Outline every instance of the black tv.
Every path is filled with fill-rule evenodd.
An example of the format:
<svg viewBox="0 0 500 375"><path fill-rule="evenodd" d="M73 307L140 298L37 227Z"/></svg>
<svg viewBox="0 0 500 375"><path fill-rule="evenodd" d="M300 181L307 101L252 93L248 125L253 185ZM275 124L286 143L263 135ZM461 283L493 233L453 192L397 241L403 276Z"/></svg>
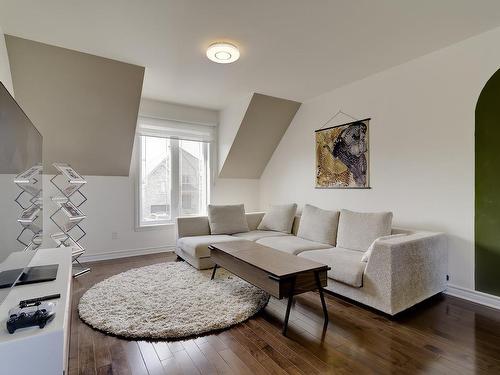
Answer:
<svg viewBox="0 0 500 375"><path fill-rule="evenodd" d="M33 196L25 192L21 195L22 190L14 181L16 177L33 167L42 165L42 151L43 137L4 85L0 83L0 304L3 300L12 285L54 279L55 275L53 267L46 270L42 268L29 268L28 266L36 252L37 246L25 246L35 240L35 235L25 220L18 221L25 207L27 216L29 212L29 208L33 203ZM39 191L37 203L41 202L42 194L42 176L40 172L30 185L31 191ZM41 209L37 214L37 228L43 228L43 215ZM36 240L40 241L43 235L40 231ZM22 233L24 227L29 227Z"/></svg>

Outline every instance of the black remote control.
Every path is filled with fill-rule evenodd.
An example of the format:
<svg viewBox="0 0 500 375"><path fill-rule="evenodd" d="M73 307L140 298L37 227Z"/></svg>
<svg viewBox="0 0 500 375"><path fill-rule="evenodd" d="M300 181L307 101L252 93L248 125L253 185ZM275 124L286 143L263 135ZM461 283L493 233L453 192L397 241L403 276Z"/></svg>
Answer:
<svg viewBox="0 0 500 375"><path fill-rule="evenodd" d="M23 308L29 305L36 304L43 301L60 298L60 294L51 294L53 295L49 295L41 297L33 298L34 299L23 300L19 302L19 307Z"/></svg>

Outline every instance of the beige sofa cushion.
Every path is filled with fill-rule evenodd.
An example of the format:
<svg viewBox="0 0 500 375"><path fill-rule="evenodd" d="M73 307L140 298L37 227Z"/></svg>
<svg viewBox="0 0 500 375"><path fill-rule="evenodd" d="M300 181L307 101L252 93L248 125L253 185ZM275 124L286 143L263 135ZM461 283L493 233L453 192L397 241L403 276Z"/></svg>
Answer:
<svg viewBox="0 0 500 375"><path fill-rule="evenodd" d="M256 241L262 238L270 237L285 236L290 236L290 234L287 234L282 232L272 231L252 230L252 231L240 233L233 234L232 236L237 238L244 239L251 241Z"/></svg>
<svg viewBox="0 0 500 375"><path fill-rule="evenodd" d="M234 237L227 235L208 235L204 236L196 236L179 238L177 241L177 247L181 248L185 252L194 257L201 258L210 256L210 251L207 247L211 244L233 241L237 241L238 239Z"/></svg>
<svg viewBox="0 0 500 375"><path fill-rule="evenodd" d="M296 255L303 251L315 249L322 249L331 247L331 245L311 241L294 236L282 236L278 237L269 237L260 239L255 242L278 250Z"/></svg>
<svg viewBox="0 0 500 375"><path fill-rule="evenodd" d="M292 204L271 206L268 212L266 212L259 225L257 228L259 230L264 230L277 231L287 233L291 233L292 228L297 208L297 204Z"/></svg>
<svg viewBox="0 0 500 375"><path fill-rule="evenodd" d="M208 205L208 219L210 227L210 231L212 235L225 234L231 234L249 231L247 220L245 215L244 204L238 205Z"/></svg>
<svg viewBox="0 0 500 375"><path fill-rule="evenodd" d="M336 281L358 288L362 287L363 283L363 274L367 263L361 261L363 254L359 251L340 248L332 248L320 250L306 251L299 254L299 256L325 264L332 268L327 273L328 277Z"/></svg>
<svg viewBox="0 0 500 375"><path fill-rule="evenodd" d="M337 237L337 247L365 252L377 238L391 234L392 219L393 215L392 212L366 213L349 211L342 208L340 215Z"/></svg>
<svg viewBox="0 0 500 375"><path fill-rule="evenodd" d="M339 212L326 210L310 205L306 204L303 209L298 230L297 236L301 238L318 242L331 244L335 247L339 215Z"/></svg>

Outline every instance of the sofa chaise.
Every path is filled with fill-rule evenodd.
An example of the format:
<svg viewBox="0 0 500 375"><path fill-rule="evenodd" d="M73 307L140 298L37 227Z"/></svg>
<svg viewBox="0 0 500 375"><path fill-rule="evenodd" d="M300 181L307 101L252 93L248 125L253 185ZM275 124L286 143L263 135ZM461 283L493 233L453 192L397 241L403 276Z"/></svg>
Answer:
<svg viewBox="0 0 500 375"><path fill-rule="evenodd" d="M447 242L445 234L393 228L389 225L389 235L377 238L365 238L367 233L373 233L370 213L356 213L343 209L338 215L334 226L326 239L316 225L308 230L301 227L301 215L296 215L293 219L291 234L280 231L258 229L265 213L245 213L248 231L234 234L211 234L208 216L188 217L179 217L177 221L178 235L176 251L177 255L198 269L213 268L208 245L235 240L254 241L260 244L329 265L327 290L351 299L391 315L396 314L446 289L447 279ZM323 212L334 212L317 209Z"/></svg>

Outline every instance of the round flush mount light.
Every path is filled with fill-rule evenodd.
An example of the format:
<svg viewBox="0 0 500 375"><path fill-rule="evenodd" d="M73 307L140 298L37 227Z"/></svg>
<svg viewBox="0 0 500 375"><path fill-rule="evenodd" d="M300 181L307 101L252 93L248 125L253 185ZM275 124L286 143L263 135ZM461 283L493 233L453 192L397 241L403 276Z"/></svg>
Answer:
<svg viewBox="0 0 500 375"><path fill-rule="evenodd" d="M224 42L217 42L211 44L208 48L206 54L209 59L214 62L224 64L230 63L234 62L239 59L240 53L238 47L230 43Z"/></svg>

